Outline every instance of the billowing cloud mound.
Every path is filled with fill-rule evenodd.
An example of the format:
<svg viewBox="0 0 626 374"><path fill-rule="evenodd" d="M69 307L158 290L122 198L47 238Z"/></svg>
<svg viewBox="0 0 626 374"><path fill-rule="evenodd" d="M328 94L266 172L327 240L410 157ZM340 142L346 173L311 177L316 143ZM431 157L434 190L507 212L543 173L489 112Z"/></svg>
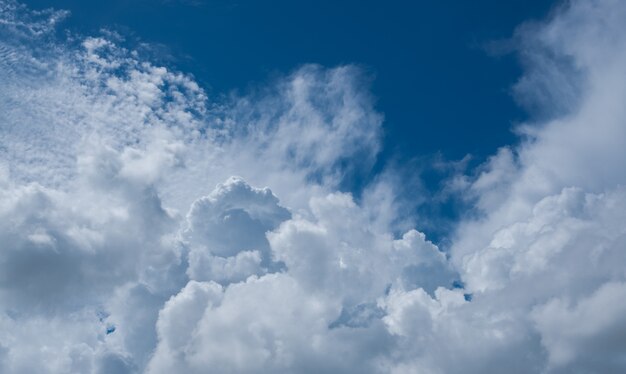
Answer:
<svg viewBox="0 0 626 374"><path fill-rule="evenodd" d="M231 177L224 184L220 184L210 195L196 200L192 205L188 215L188 228L183 231L183 235L188 241L190 246L188 275L190 279L207 281L212 280L219 282L240 281L254 274L262 274L277 267L272 262L269 244L264 233L275 230L279 224L290 217L289 211L278 205L278 200L268 188L262 189L253 188L240 178Z"/></svg>
<svg viewBox="0 0 626 374"><path fill-rule="evenodd" d="M15 2L0 0L0 289L0 373L364 373L620 373L626 371L626 168L626 34L626 5L618 1L579 0L566 4L544 22L520 26L515 38L528 68L515 90L521 100L552 120L520 126L520 145L501 148L485 165L451 183L474 207L473 218L459 222L449 251L444 252L418 231L409 229L397 203L401 180L390 170L368 178L380 148L383 116L375 111L359 69L350 65L331 69L307 65L258 92L216 100L208 98L192 77L149 62L111 31L97 37L58 39L54 33L66 12L31 11ZM352 176L369 180L358 199L340 188Z"/></svg>

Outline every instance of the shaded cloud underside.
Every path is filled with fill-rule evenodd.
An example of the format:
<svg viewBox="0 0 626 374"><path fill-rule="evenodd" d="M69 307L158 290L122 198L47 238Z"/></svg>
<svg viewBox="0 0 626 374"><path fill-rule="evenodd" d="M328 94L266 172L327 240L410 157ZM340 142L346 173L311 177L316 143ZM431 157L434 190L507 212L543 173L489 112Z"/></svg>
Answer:
<svg viewBox="0 0 626 374"><path fill-rule="evenodd" d="M323 373L483 373L487 372L618 373L626 370L626 248L626 125L626 5L618 0L568 2L547 21L521 26L515 36L529 69L515 89L520 98L543 97L541 105L568 112L547 123L520 126L523 141L517 147L503 147L472 175L456 175L447 187L472 203L479 218L460 221L447 254L400 218L402 179L387 169L367 184L359 201L339 191L345 175L367 175L376 160L382 131L382 115L375 111L359 68L304 66L259 92L217 100L209 99L192 77L151 63L121 44L115 35L59 40L53 34L66 12L32 11L12 1L0 1L0 307L0 372L13 373Z"/></svg>

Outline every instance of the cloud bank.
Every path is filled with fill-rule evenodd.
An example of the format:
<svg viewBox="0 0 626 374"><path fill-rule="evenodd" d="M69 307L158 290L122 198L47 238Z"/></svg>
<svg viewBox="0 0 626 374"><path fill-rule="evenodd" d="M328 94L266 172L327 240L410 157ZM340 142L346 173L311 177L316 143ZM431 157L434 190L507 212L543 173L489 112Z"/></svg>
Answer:
<svg viewBox="0 0 626 374"><path fill-rule="evenodd" d="M0 292L0 371L10 373L483 373L487 372L620 373L626 369L626 270L626 171L621 162L626 159L626 6L618 0L566 2L544 21L521 25L514 38L528 69L514 89L520 100L551 116L549 121L519 126L520 145L503 147L476 171L454 177L454 189L474 207L453 233L451 248L445 252L407 224L401 204L402 180L389 169L368 180L359 199L341 189L348 178L369 176L381 146L383 116L375 110L363 73L354 65L335 68L306 65L253 93L216 99L208 97L193 77L150 62L109 31L94 37L57 37L58 23L69 14L61 11L33 11L13 1L0 1Z"/></svg>

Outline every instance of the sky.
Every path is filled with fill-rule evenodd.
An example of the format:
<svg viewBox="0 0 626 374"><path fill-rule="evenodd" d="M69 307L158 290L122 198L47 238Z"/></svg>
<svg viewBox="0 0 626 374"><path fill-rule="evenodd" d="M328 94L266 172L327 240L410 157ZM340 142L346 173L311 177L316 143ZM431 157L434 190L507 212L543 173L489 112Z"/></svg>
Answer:
<svg viewBox="0 0 626 374"><path fill-rule="evenodd" d="M500 146L516 142L514 127L519 123L544 114L527 107L515 97L513 86L520 77L522 63L515 49L509 46L516 27L523 22L543 17L559 3L543 0L501 2L488 0L472 2L452 1L413 2L409 1L376 2L372 1L273 1L270 6L257 1L171 1L119 0L103 2L30 0L25 3L36 8L57 7L71 12L59 32L68 28L86 35L98 34L102 28L119 32L132 44L149 43L151 59L191 75L213 99L236 91L245 93L257 89L307 63L329 66L355 64L363 71L366 88L373 98L375 107L385 118L381 148L374 171L378 172L390 162L415 164L408 173L420 173L407 188L427 197L413 214L432 216L418 227L443 243L464 208L458 201L438 196L442 181L449 174L438 166L442 163L465 161L473 166L480 164ZM345 179L342 189L354 193L358 198L368 176Z"/></svg>
<svg viewBox="0 0 626 374"><path fill-rule="evenodd" d="M623 373L626 369L626 168L626 80L626 4L618 0L430 2L333 2L157 1L111 1L105 2L0 0L0 373L10 373Z"/></svg>
<svg viewBox="0 0 626 374"><path fill-rule="evenodd" d="M376 99L376 108L385 114L385 147L400 152L406 158L441 152L448 158L459 159L470 153L482 159L495 151L499 146L513 142L512 125L527 118L528 114L514 102L511 87L522 73L514 53L494 55L488 51L488 44L510 38L519 23L543 17L556 3L552 1L502 1L482 0L472 2L452 1L297 1L273 1L269 4L256 1L191 1L115 0L111 1L29 0L25 3L37 8L55 7L70 10L72 14L63 25L87 34L97 33L101 28L117 30L127 37L158 45L171 60L166 62L194 76L212 96L263 84L276 75L287 73L305 63L316 63L326 66L358 64L373 78L371 90Z"/></svg>

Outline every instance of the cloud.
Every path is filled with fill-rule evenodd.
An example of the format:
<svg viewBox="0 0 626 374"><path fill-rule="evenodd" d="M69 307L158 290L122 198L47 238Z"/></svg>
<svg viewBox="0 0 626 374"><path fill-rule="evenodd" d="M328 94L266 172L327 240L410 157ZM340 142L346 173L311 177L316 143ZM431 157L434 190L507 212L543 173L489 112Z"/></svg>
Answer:
<svg viewBox="0 0 626 374"><path fill-rule="evenodd" d="M241 283L251 276L286 271L283 263L274 258L265 235L307 204L308 196L323 196L338 186L344 173L366 171L373 163L379 147L381 116L374 111L366 91L360 92L360 70L349 66L330 69L309 65L280 80L268 91L211 104L193 78L150 63L106 36L56 40L53 27L62 13L51 11L36 13L12 1L3 2L2 42L2 93L1 154L0 237L7 242L0 253L0 276L2 364L6 372L137 372L160 359L152 351L170 343L175 351L183 347L176 327L168 333L167 319L190 310L175 311L175 306L187 293L203 314L205 285ZM285 208L268 188L256 188L231 174L239 174L257 183L278 185L291 209ZM358 155L364 161L359 165L347 162ZM211 286L215 295L221 293L218 286ZM188 329L197 329L190 319Z"/></svg>
<svg viewBox="0 0 626 374"><path fill-rule="evenodd" d="M240 178L231 177L224 184L219 184L212 193L193 202L187 217L188 227L181 233L189 246L189 263L188 274L190 279L208 281L228 282L245 280L250 275L260 275L269 271L278 269L280 265L273 262L265 233L274 230L282 222L290 218L290 214L288 210L278 205L278 200L268 188L262 189L253 188Z"/></svg>
<svg viewBox="0 0 626 374"><path fill-rule="evenodd" d="M579 298L574 307L564 298L555 298L533 310L532 316L542 336L542 344L548 349L550 366L577 370L598 371L609 373L620 372L625 364L621 353L624 347L623 331L626 327L626 321L624 317L624 303L618 301L625 296L626 286L623 282L607 282L601 286L589 296ZM582 350L588 352L583 356L579 355Z"/></svg>
<svg viewBox="0 0 626 374"><path fill-rule="evenodd" d="M467 190L476 199L481 218L461 223L450 256L475 301L498 309L501 316L522 313L518 322L532 338L533 349L541 348L547 356L540 369L547 372L617 372L624 369L623 362L609 359L602 351L610 352L612 348L594 349L599 346L621 347L620 342L602 334L601 330L587 332L581 323L566 325L578 313L589 313L604 296L623 281L624 245L623 214L625 173L618 160L623 159L626 140L625 113L620 102L624 100L624 28L622 20L626 9L623 4L613 1L575 1L564 4L548 21L522 26L517 35L523 40L521 54L534 56L528 72L517 87L523 95L537 95L546 111L559 108L546 123L522 125L519 130L524 138L519 147L503 149L491 159ZM606 322L605 328L624 333L621 320L599 314L593 317ZM568 66L556 69L564 60ZM568 303L578 306L572 312Z"/></svg>
<svg viewBox="0 0 626 374"><path fill-rule="evenodd" d="M0 339L0 368L7 373L172 373L232 372L237 373L346 373L623 372L624 331L626 175L619 160L626 159L624 97L625 6L619 1L578 0L562 5L547 20L519 27L515 37L527 69L516 88L519 97L539 97L532 105L546 107L550 120L520 126L521 144L503 147L479 168L448 183L475 209L459 225L445 254L421 232L409 228L397 193L405 190L401 173L389 167L366 181L358 198L340 189L350 178L368 176L381 149L382 117L374 108L363 73L355 66L328 68L308 64L254 92L211 99L191 76L155 64L108 35L57 39L53 32L66 12L30 10L12 1L0 1L0 114Z"/></svg>

